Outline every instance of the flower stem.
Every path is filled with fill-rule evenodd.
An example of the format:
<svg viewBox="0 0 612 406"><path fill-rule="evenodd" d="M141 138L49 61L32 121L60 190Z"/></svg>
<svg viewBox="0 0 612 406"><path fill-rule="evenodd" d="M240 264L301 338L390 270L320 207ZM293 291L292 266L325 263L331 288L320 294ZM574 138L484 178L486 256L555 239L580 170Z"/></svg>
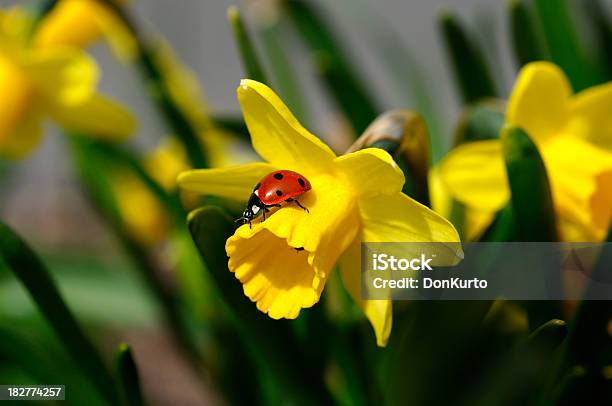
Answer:
<svg viewBox="0 0 612 406"><path fill-rule="evenodd" d="M236 6L231 6L227 12L227 16L234 35L235 41L239 49L242 62L248 78L264 83L270 86L270 83L254 47L254 45L248 32L244 24L241 14Z"/></svg>
<svg viewBox="0 0 612 406"><path fill-rule="evenodd" d="M191 164L195 168L205 168L209 166L209 160L201 143L197 130L186 115L173 99L162 72L155 59L151 46L140 31L135 23L122 7L113 0L101 0L115 12L134 36L137 47L137 59L141 73L149 91L150 96L163 116L172 132L180 139L184 146Z"/></svg>
<svg viewBox="0 0 612 406"><path fill-rule="evenodd" d="M183 354L198 375L202 375L202 368L203 358L194 339L189 327L184 318L175 295L160 278L162 271L141 246L128 232L117 208L102 167L99 154L94 145L86 143L83 137L71 136L74 159L83 184L85 188L86 195L90 200L93 206L106 221L148 286L153 294L157 297L164 311L170 330Z"/></svg>

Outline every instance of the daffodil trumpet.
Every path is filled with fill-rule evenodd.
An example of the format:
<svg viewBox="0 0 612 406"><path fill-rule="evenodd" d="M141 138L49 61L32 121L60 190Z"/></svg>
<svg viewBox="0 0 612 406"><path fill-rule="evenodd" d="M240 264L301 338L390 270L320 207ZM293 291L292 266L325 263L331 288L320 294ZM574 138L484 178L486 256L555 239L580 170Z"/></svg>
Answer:
<svg viewBox="0 0 612 406"><path fill-rule="evenodd" d="M253 149L266 161L224 168L191 170L178 176L179 185L186 190L244 201L250 197L255 185L269 174L282 170L291 170L307 178L312 188L300 197L300 202L309 212L295 205L283 205L264 221L240 226L226 242L229 269L243 285L244 294L255 303L258 309L274 319L298 317L301 310L317 303L331 272L338 263L346 287L373 326L379 346L386 345L392 325L392 306L389 300L362 300L360 289L360 243L390 241L445 242L458 258L462 255L457 232L447 220L402 193L404 175L390 155L379 148L367 148L338 157L329 147L303 127L277 95L267 85L251 80L243 80L237 91L244 118L250 132Z"/></svg>

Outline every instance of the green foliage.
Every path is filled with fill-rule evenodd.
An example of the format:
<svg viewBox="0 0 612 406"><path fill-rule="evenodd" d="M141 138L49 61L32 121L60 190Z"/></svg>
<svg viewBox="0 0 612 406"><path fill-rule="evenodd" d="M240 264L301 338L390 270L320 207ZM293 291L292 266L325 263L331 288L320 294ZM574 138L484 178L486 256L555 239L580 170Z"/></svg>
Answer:
<svg viewBox="0 0 612 406"><path fill-rule="evenodd" d="M117 397L112 378L104 362L95 347L82 330L77 321L63 299L54 281L45 267L28 245L7 226L0 223L0 258L21 282L25 287L43 315L63 343L75 362L100 393L110 403L114 403Z"/></svg>
<svg viewBox="0 0 612 406"><path fill-rule="evenodd" d="M123 343L118 346L115 356L115 371L118 389L122 396L122 400L125 406L141 406L145 405L141 391L141 387L137 367L135 362L129 345Z"/></svg>
<svg viewBox="0 0 612 406"><path fill-rule="evenodd" d="M580 43L578 39L567 0L534 0L538 18L543 29L545 40L551 55L551 59L564 70L570 79L575 91L579 91L601 82L601 74L589 59L587 53Z"/></svg>
<svg viewBox="0 0 612 406"><path fill-rule="evenodd" d="M470 36L456 16L448 10L444 10L440 15L438 22L443 41L447 52L449 61L452 66L456 84L459 90L463 103L470 104L484 98L497 96L497 92L493 81L492 76L483 56L482 52L477 44Z"/></svg>
<svg viewBox="0 0 612 406"><path fill-rule="evenodd" d="M515 59L520 67L530 62L549 59L541 37L540 28L537 24L534 14L529 5L523 0L511 0L509 3L509 11L513 50L515 54Z"/></svg>
<svg viewBox="0 0 612 406"><path fill-rule="evenodd" d="M248 78L270 85L269 81L260 62L253 44L240 13L237 7L233 6L228 9L228 20L232 29L233 34L240 53L241 59Z"/></svg>
<svg viewBox="0 0 612 406"><path fill-rule="evenodd" d="M350 62L335 37L331 28L313 2L298 0L288 0L284 4L288 15L309 48L316 72L321 78L329 93L334 99L352 125L355 134L360 135L376 117L378 110L372 98L367 91L363 81L352 68L355 65Z"/></svg>
<svg viewBox="0 0 612 406"><path fill-rule="evenodd" d="M505 128L502 138L503 151L508 175L508 181L511 193L512 212L517 226L520 241L558 241L558 235L555 214L548 177L544 164L536 146L526 133L518 127Z"/></svg>

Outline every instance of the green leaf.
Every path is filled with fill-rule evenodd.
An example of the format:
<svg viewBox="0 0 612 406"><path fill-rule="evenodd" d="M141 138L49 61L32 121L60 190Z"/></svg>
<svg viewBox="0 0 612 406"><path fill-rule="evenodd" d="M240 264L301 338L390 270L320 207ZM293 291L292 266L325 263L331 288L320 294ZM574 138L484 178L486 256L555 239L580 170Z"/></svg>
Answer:
<svg viewBox="0 0 612 406"><path fill-rule="evenodd" d="M309 117L308 110L299 83L298 78L291 59L290 51L294 46L286 26L283 19L273 23L263 19L257 28L266 57L265 57L274 80L275 87L283 100L301 123L309 123Z"/></svg>
<svg viewBox="0 0 612 406"><path fill-rule="evenodd" d="M588 60L585 50L578 41L570 12L569 6L566 0L535 0L535 6L540 23L543 29L545 39L553 61L563 69L568 76L576 92L602 82L602 75L596 69L592 62Z"/></svg>
<svg viewBox="0 0 612 406"><path fill-rule="evenodd" d="M123 403L127 406L142 406L145 404L143 399L138 371L136 364L133 358L132 352L128 344L123 343L118 346L115 356L115 369L117 385L122 396Z"/></svg>
<svg viewBox="0 0 612 406"><path fill-rule="evenodd" d="M355 64L347 58L333 34L331 27L322 16L322 11L318 10L313 2L300 0L288 0L284 4L292 21L309 47L317 73L321 78L328 91L332 96L351 124L356 135L360 135L375 118L378 110L370 95L362 85L367 81L361 80L352 68Z"/></svg>
<svg viewBox="0 0 612 406"><path fill-rule="evenodd" d="M587 14L588 23L592 28L596 40L598 63L602 72L605 72L607 80L612 79L612 25L610 19L610 14L601 0L584 0L585 6L584 8Z"/></svg>
<svg viewBox="0 0 612 406"><path fill-rule="evenodd" d="M397 94L398 100L397 104L401 106L409 106L420 113L423 117L429 130L433 162L437 162L444 155L445 141L445 126L441 116L431 82L427 76L426 68L422 62L406 45L399 34L379 11L376 4L365 0L350 0L351 7L345 10L348 17L352 17L351 21L356 30L362 31L370 49L380 61L393 83L393 91Z"/></svg>
<svg viewBox="0 0 612 406"><path fill-rule="evenodd" d="M543 324L530 334L527 343L537 353L541 354L546 351L557 348L561 344L568 334L568 329L567 324L564 320L554 319Z"/></svg>
<svg viewBox="0 0 612 406"><path fill-rule="evenodd" d="M470 104L484 98L497 96L497 92L489 69L485 62L482 52L476 43L471 37L455 15L450 10L444 10L440 15L438 22L444 44L446 48L449 60L453 68L456 83L460 92L462 99L465 104Z"/></svg>
<svg viewBox="0 0 612 406"><path fill-rule="evenodd" d="M550 59L543 43L542 34L530 7L524 0L511 0L509 3L510 25L515 59L520 67L530 62Z"/></svg>
<svg viewBox="0 0 612 406"><path fill-rule="evenodd" d="M503 130L502 147L507 169L508 181L511 193L512 212L516 223L520 241L551 241L558 241L555 214L548 176L542 159L536 146L529 137L522 129L515 127L508 127Z"/></svg>
<svg viewBox="0 0 612 406"><path fill-rule="evenodd" d="M232 135L236 136L237 138L250 143L250 135L247 127L242 117L238 117L221 115L214 115L212 118L214 125L219 128L226 131Z"/></svg>
<svg viewBox="0 0 612 406"><path fill-rule="evenodd" d="M491 357L490 362L493 364L468 398L466 404L478 406L484 406L501 403L498 400L503 399L502 404L512 405L523 404L533 404L533 397L541 388L547 373L555 360L555 356L567 333L567 328L565 322L558 320L551 320L541 326L528 337L505 345L509 349Z"/></svg>
<svg viewBox="0 0 612 406"><path fill-rule="evenodd" d="M579 305L570 325L570 331L567 344L568 350L566 354L565 366L582 365L592 369L599 369L612 363L612 338L607 332L609 321L612 317L612 301L583 300ZM590 280L608 283L612 283L612 275L609 265L612 261L612 226L608 233L607 241L590 276ZM589 296L592 286L587 284L585 297Z"/></svg>
<svg viewBox="0 0 612 406"><path fill-rule="evenodd" d="M322 381L321 371L314 372L303 357L303 353L290 328L289 321L283 320L273 320L259 311L256 307L244 294L240 283L227 267L227 257L225 251L225 242L234 232L235 226L232 220L221 209L214 207L204 207L189 214L188 223L192 236L204 261L211 273L227 309L232 316L234 324L260 371L266 371L262 384L267 387L268 401L301 404L312 404L331 401ZM307 387L303 382L309 382Z"/></svg>
<svg viewBox="0 0 612 406"><path fill-rule="evenodd" d="M228 7L227 16L234 35L234 39L238 47L242 63L248 78L261 82L268 85L271 85L257 55L254 45L245 26L240 13L236 6Z"/></svg>
<svg viewBox="0 0 612 406"><path fill-rule="evenodd" d="M435 301L414 301L400 313L394 309L394 331L391 336L382 361L381 372L382 392L386 405L440 405L453 404L463 397L468 388L469 380L477 380L483 363L487 361L485 347L489 341L488 336L483 334L482 323L491 305L489 301L473 301L451 302ZM465 373L466 364L470 366L470 374Z"/></svg>
<svg viewBox="0 0 612 406"><path fill-rule="evenodd" d="M75 165L88 198L93 207L108 224L110 230L119 241L150 291L154 295L161 305L170 329L185 357L196 373L202 374L201 368L202 356L195 338L196 334L186 320L176 294L167 285L160 277L163 273L159 266L149 255L145 248L139 244L127 229L116 205L115 199L110 186L110 181L105 175L114 162L106 155L100 152L97 144L89 142L85 137L71 136L70 138Z"/></svg>
<svg viewBox="0 0 612 406"><path fill-rule="evenodd" d="M508 241L518 241L518 233L516 227L511 204L509 204L501 210L497 212L494 219L483 233L478 239L481 242Z"/></svg>
<svg viewBox="0 0 612 406"><path fill-rule="evenodd" d="M26 288L39 309L64 345L67 352L71 355L75 362L96 388L111 404L115 404L117 398L112 377L100 355L94 345L84 333L63 299L54 281L45 267L28 245L7 226L0 222L0 257Z"/></svg>
<svg viewBox="0 0 612 406"><path fill-rule="evenodd" d="M48 325L44 319L38 320L34 323L30 322L21 324L12 319L1 317L0 322L0 380L14 384L41 385L53 382L60 383L69 388L70 394L65 403L78 406L85 404L89 406L103 406L110 404L98 391L87 375L76 365L70 354L66 352L63 345ZM3 379L4 375L13 371L26 375L26 379L19 381L14 378L8 379Z"/></svg>

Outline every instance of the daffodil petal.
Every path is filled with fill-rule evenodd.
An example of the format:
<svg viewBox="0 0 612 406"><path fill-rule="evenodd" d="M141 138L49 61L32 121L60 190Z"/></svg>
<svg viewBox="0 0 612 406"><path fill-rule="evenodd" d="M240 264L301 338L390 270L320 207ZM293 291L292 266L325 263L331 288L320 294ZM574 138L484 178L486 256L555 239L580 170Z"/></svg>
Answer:
<svg viewBox="0 0 612 406"><path fill-rule="evenodd" d="M374 330L378 347L382 347L386 346L392 327L392 300L363 300L361 297L361 256L360 247L361 239L357 237L345 252L340 259L340 269L344 285L352 297L362 310L367 319L369 320Z"/></svg>
<svg viewBox="0 0 612 406"><path fill-rule="evenodd" d="M497 140L489 140L467 143L452 150L441 162L439 168L439 173L446 189L455 199L471 207L482 210L493 211L499 210L508 202L510 195L506 171L501 148L501 143Z"/></svg>
<svg viewBox="0 0 612 406"><path fill-rule="evenodd" d="M58 48L46 50L40 50L31 54L27 61L26 68L30 77L35 85L38 96L42 97L47 103L56 104L62 106L75 106L91 98L94 94L99 78L98 68L94 60L81 50L70 48Z"/></svg>
<svg viewBox="0 0 612 406"><path fill-rule="evenodd" d="M449 254L454 263L458 259L463 257L459 236L456 230L450 222L433 211L410 198L402 193L391 195L384 195L369 199L360 200L359 205L362 221L362 242L384 242L445 243L448 249L444 254ZM418 250L427 245L415 246ZM420 250L417 254L423 253Z"/></svg>
<svg viewBox="0 0 612 406"><path fill-rule="evenodd" d="M274 319L286 318L293 319L297 317L301 309L313 306L319 299L327 278L318 277L309 260L309 253L305 251L298 251L289 245L286 240L275 235L263 228L252 229L241 227L236 234L228 239L226 243L226 252L229 258L228 267L242 283L245 295L255 302L259 310L267 314ZM316 288L312 286L317 278Z"/></svg>
<svg viewBox="0 0 612 406"><path fill-rule="evenodd" d="M62 126L67 129L83 133L89 136L114 141L122 141L131 135L135 131L136 125L135 119L130 112L118 103L99 95L96 95L88 100L77 105L69 106L56 106L50 113L57 122Z"/></svg>
<svg viewBox="0 0 612 406"><path fill-rule="evenodd" d="M278 169L274 166L267 163L261 162L221 168L192 170L181 173L178 177L178 184L183 189L205 195L211 195L243 201L248 200L256 184L264 177L270 173Z"/></svg>
<svg viewBox="0 0 612 406"><path fill-rule="evenodd" d="M328 146L304 128L302 126L278 96L267 86L256 81L243 79L237 90L238 98L242 109L243 115L251 136L252 144L256 152L265 160L280 168L296 170L306 176L316 173L324 172L331 165L335 155Z"/></svg>
<svg viewBox="0 0 612 406"><path fill-rule="evenodd" d="M31 82L26 72L23 71L18 64L7 56L0 55L0 100L3 100L0 110L0 142L11 136L11 134L29 114L32 110L35 99L35 93Z"/></svg>
<svg viewBox="0 0 612 406"><path fill-rule="evenodd" d="M561 70L556 65L546 62L534 62L525 66L520 72L508 102L506 122L522 128L534 139L544 139L560 129L566 124L570 98L572 91L567 78Z"/></svg>
<svg viewBox="0 0 612 406"><path fill-rule="evenodd" d="M44 48L48 48L60 46L68 46L76 48L84 48L101 37L102 32L99 23L100 16L104 13L107 12L102 4L97 1L85 0L61 0L41 21L40 26L37 30L34 42L38 47Z"/></svg>
<svg viewBox="0 0 612 406"><path fill-rule="evenodd" d="M390 194L400 192L404 183L404 177L403 173L391 156L384 150L377 148L368 148L345 155L339 157L335 159L336 166L346 182L352 186L358 196L365 197L369 197L381 194Z"/></svg>
<svg viewBox="0 0 612 406"><path fill-rule="evenodd" d="M598 235L601 239L609 227L612 214L612 153L594 146L586 141L574 137L562 136L546 143L546 147L542 149L544 161L547 167L554 201L560 215L570 221L590 230L584 234Z"/></svg>
<svg viewBox="0 0 612 406"><path fill-rule="evenodd" d="M3 137L0 137L0 157L8 159L20 159L24 157L36 147L40 143L43 134L42 127L42 118L39 113L35 111L31 111L26 116L10 133Z"/></svg>
<svg viewBox="0 0 612 406"><path fill-rule="evenodd" d="M299 202L309 210L303 210L295 204L288 202L275 211L271 211L265 221L255 220L253 228L265 228L278 237L287 240L288 245L295 248L301 248L310 253L309 260L319 273L327 274L356 235L360 226L355 198L350 189L339 179L330 175L319 175L309 179L313 189L299 198ZM240 229L248 229L249 225L244 225Z"/></svg>
<svg viewBox="0 0 612 406"><path fill-rule="evenodd" d="M138 47L137 42L127 26L124 23L113 11L105 10L104 14L100 16L99 23L100 28L108 42L110 47L118 59L124 62L129 62L135 60L138 54Z"/></svg>
<svg viewBox="0 0 612 406"><path fill-rule="evenodd" d="M612 115L609 113L612 105L612 82L605 84L589 88L577 94L574 98L571 104L571 116L567 132L590 141L596 145L612 151Z"/></svg>

